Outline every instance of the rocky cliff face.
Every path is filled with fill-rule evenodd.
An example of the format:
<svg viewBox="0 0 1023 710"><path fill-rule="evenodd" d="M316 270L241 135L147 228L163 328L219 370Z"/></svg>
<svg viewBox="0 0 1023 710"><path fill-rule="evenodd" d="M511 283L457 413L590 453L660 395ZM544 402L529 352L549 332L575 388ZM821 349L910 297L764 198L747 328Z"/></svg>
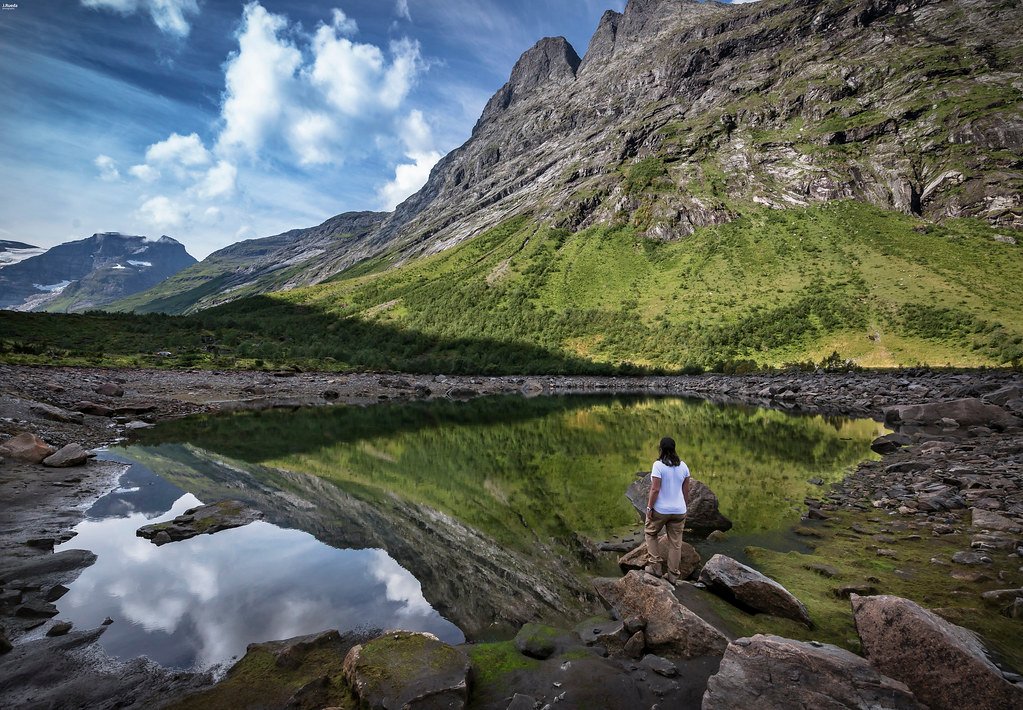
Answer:
<svg viewBox="0 0 1023 710"><path fill-rule="evenodd" d="M0 270L0 308L27 310L79 311L103 306L127 295L143 291L197 262L178 241L166 236L156 239L112 233L97 233L88 238L59 245L46 251L9 265Z"/></svg>
<svg viewBox="0 0 1023 710"><path fill-rule="evenodd" d="M300 280L308 284L374 256L395 264L448 248L518 214L574 231L595 224L629 224L651 239L680 240L701 226L725 222L759 204L781 209L849 198L928 218L975 216L1005 228L1023 228L1023 36L1016 29L1023 21L1021 4L996 0L775 0L736 5L680 0L630 0L622 14L610 10L602 17L582 60L563 38L544 38L521 56L508 81L488 103L469 140L437 163L426 185L378 225L347 241L337 255Z"/></svg>
<svg viewBox="0 0 1023 710"><path fill-rule="evenodd" d="M561 39L544 39L521 57L510 82L491 99L470 140L439 164L424 189L398 208L374 240L410 255L437 251L472 236L511 215L526 212L574 230L596 222L631 222L656 239L681 239L699 226L725 221L752 203L780 208L850 198L925 217L976 216L1006 227L1023 227L1023 118L1020 111L1023 76L1017 67L1023 48L1019 33L1006 30L1023 20L1018 3L941 0L791 0L734 6L676 0L631 0L623 13L606 12L579 64Z"/></svg>

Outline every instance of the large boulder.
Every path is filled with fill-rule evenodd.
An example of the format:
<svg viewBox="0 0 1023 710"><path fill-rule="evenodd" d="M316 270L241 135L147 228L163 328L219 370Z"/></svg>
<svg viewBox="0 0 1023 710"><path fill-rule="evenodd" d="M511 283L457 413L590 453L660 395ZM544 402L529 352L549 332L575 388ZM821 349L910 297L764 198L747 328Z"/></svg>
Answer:
<svg viewBox="0 0 1023 710"><path fill-rule="evenodd" d="M469 660L464 652L440 641L432 634L403 631L392 631L361 645L354 646L346 655L343 665L344 676L364 707L375 709L464 709L468 698Z"/></svg>
<svg viewBox="0 0 1023 710"><path fill-rule="evenodd" d="M855 624L867 657L879 671L906 684L919 700L935 710L970 708L974 710L991 710L1023 707L1023 688L1008 682L999 670L988 658L984 648L971 632L948 622L911 601L895 596L853 596L851 600Z"/></svg>
<svg viewBox="0 0 1023 710"><path fill-rule="evenodd" d="M525 655L542 660L550 657L557 649L557 640L561 632L556 628L541 624L532 622L524 625L517 634L514 640L516 648Z"/></svg>
<svg viewBox="0 0 1023 710"><path fill-rule="evenodd" d="M86 463L90 455L88 451L76 443L71 443L63 447L53 454L42 460L43 465L56 468L69 467L83 465Z"/></svg>
<svg viewBox="0 0 1023 710"><path fill-rule="evenodd" d="M242 501L226 500L209 505L189 509L171 521L142 526L136 532L136 536L148 539L157 545L189 539L201 534L212 534L224 530L243 526L262 518L262 513L247 507Z"/></svg>
<svg viewBox="0 0 1023 710"><path fill-rule="evenodd" d="M619 558L618 563L623 574L631 570L642 570L648 563L648 553L645 542ZM702 558L693 546L683 541L681 547L680 570L681 578L686 579L698 569ZM666 562L668 558L668 540L666 534L657 539L658 553Z"/></svg>
<svg viewBox="0 0 1023 710"><path fill-rule="evenodd" d="M593 585L598 594L616 613L618 618L625 619L640 617L646 620L645 634L646 646L651 652L683 658L722 654L728 642L727 638L720 632L679 602L674 593L674 587L667 582L640 571L631 571L620 579L600 578L594 580Z"/></svg>
<svg viewBox="0 0 1023 710"><path fill-rule="evenodd" d="M1016 521L994 512L979 508L971 508L971 523L973 527L989 530L996 530L1014 533L1019 533L1023 529L1023 525Z"/></svg>
<svg viewBox="0 0 1023 710"><path fill-rule="evenodd" d="M26 432L13 437L0 445L0 454L11 459L31 463L39 463L49 456L55 453L55 449L38 436Z"/></svg>
<svg viewBox="0 0 1023 710"><path fill-rule="evenodd" d="M714 530L728 531L732 526L732 522L718 511L718 499L711 489L701 482L691 478L690 483L688 512L685 526L697 535L704 537ZM651 476L647 473L642 477L637 479L627 488L626 495L641 517L645 519L645 511L649 495Z"/></svg>
<svg viewBox="0 0 1023 710"><path fill-rule="evenodd" d="M780 584L750 567L722 554L716 554L704 565L699 578L710 590L740 606L756 611L794 620L801 622L812 628L813 624L805 606Z"/></svg>
<svg viewBox="0 0 1023 710"><path fill-rule="evenodd" d="M949 401L915 405L904 405L889 407L884 410L885 422L892 425L905 424L938 425L947 424L944 420L953 420L961 427L984 426L999 430L1023 424L1023 420L1008 413L1002 407L984 402L976 397Z"/></svg>
<svg viewBox="0 0 1023 710"><path fill-rule="evenodd" d="M1005 407L1010 401L1023 398L1023 386L1017 385L1009 385L984 395L981 398L984 402Z"/></svg>
<svg viewBox="0 0 1023 710"><path fill-rule="evenodd" d="M813 708L817 710L840 710L846 708L869 708L873 710L922 710L926 707L916 701L911 691L903 684L880 674L864 659L836 646L759 634L749 638L740 638L728 645L717 674L709 678L708 687L703 697L702 710L733 710L737 708Z"/></svg>

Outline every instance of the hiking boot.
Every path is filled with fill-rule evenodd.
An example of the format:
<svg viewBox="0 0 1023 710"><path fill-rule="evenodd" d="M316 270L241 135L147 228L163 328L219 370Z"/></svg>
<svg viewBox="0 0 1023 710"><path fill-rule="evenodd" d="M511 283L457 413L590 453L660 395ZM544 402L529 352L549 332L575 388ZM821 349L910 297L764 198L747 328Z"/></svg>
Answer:
<svg viewBox="0 0 1023 710"><path fill-rule="evenodd" d="M652 565L647 565L644 567L644 571L649 574L656 577L661 577L661 573L659 567Z"/></svg>

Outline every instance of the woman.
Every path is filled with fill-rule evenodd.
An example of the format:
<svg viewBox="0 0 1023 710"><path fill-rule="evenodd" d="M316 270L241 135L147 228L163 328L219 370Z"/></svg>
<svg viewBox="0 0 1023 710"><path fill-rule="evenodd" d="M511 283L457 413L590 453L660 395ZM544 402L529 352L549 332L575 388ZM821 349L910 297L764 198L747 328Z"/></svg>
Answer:
<svg viewBox="0 0 1023 710"><path fill-rule="evenodd" d="M681 461L676 451L675 441L667 436L660 441L658 460L654 462L651 473L651 486L649 495L644 529L649 561L644 571L660 577L664 560L659 554L657 541L662 528L666 528L668 541L668 572L665 578L672 584L676 584L680 576L681 545L688 506L690 472L685 463Z"/></svg>

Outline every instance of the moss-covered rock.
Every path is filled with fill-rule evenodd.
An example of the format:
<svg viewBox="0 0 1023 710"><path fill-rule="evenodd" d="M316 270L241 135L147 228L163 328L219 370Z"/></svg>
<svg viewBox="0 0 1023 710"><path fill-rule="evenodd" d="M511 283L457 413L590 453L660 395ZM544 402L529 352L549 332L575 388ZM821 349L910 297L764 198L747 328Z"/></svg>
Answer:
<svg viewBox="0 0 1023 710"><path fill-rule="evenodd" d="M344 659L344 677L363 705L372 708L463 708L468 700L470 665L467 655L461 650L441 642L432 634L403 631L391 631L362 645L355 645Z"/></svg>
<svg viewBox="0 0 1023 710"><path fill-rule="evenodd" d="M561 632L556 628L537 623L528 623L521 628L514 640L516 648L525 655L542 660L548 658L555 653L557 646L557 639Z"/></svg>

